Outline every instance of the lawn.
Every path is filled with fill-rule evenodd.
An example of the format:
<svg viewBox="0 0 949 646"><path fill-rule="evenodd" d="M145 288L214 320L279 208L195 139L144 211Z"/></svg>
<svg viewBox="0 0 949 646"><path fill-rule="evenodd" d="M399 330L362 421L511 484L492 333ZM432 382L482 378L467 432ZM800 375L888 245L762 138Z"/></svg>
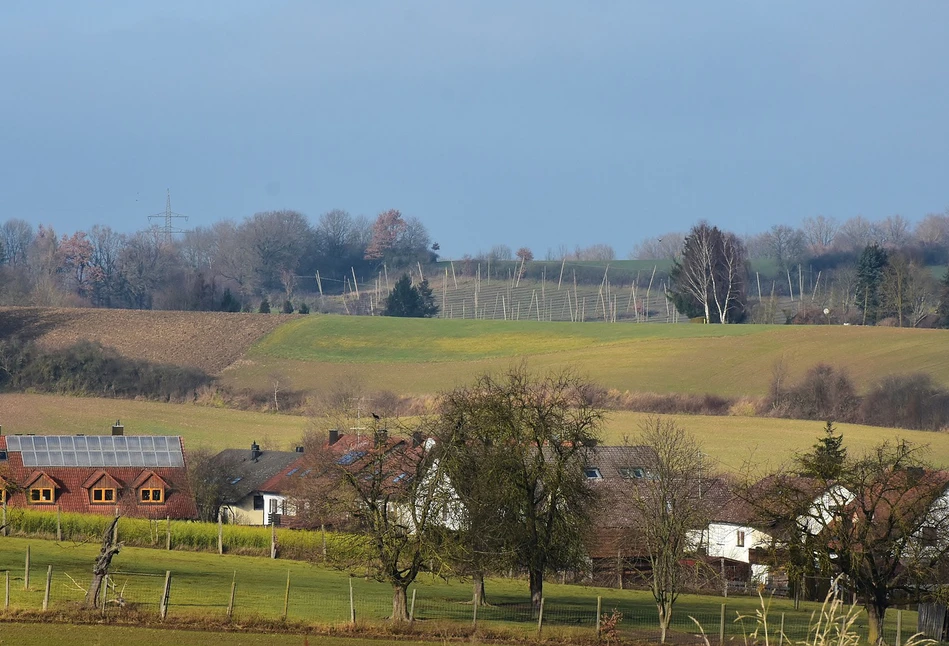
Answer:
<svg viewBox="0 0 949 646"><path fill-rule="evenodd" d="M115 419L121 418L128 434L159 434L182 435L187 448L207 447L214 450L248 447L255 440L265 449L290 450L298 444L306 428L324 429L326 424L300 416L247 412L185 404L165 404L124 400L69 397L50 395L0 394L0 418L4 433L69 434L79 433L96 434L107 433ZM759 470L780 465L798 452L808 450L821 432L823 422L730 416L670 416L697 437L706 452L726 471L739 472L750 462ZM928 459L938 466L949 467L949 434L844 424L837 424L852 452L862 453L882 441L899 437L928 448ZM625 441L635 442L641 423L651 416L643 413L615 411L607 414L603 437L605 444L621 444Z"/></svg>
<svg viewBox="0 0 949 646"><path fill-rule="evenodd" d="M273 375L279 375L295 389L318 391L332 388L342 380L358 381L369 391L389 390L402 395L431 394L469 381L478 373L502 370L523 359L536 371L573 367L584 377L604 387L624 391L704 393L759 396L766 393L774 364L783 360L793 381L818 362L827 363L846 370L860 390L870 387L881 375L921 371L931 374L936 381L949 386L949 331L847 326L779 326L739 325L729 326L485 321L331 316L310 316L290 320L254 345L245 358L221 373L222 382L238 387L267 388Z"/></svg>
<svg viewBox="0 0 949 646"><path fill-rule="evenodd" d="M109 597L122 596L131 608L152 617L156 613L166 571L172 572L168 621L200 617L225 619L232 582L236 582L234 621L238 623L255 618L280 619L286 607L288 620L343 627L349 622L351 583L358 623L382 622L391 610L391 587L312 564L253 557L176 552L139 548L126 548L113 560L113 590ZM13 609L41 609L48 565L53 568L50 602L51 610L67 608L83 597L80 587L87 583L91 564L99 548L91 544L59 544L51 541L0 538L0 572L9 571ZM545 584L545 621L550 631L588 636L594 631L597 597L602 597L602 609L609 614L615 609L623 614L622 629L647 638L654 636L655 609L648 592L550 583ZM522 636L536 631L536 620L529 611L527 582L519 578L494 578L486 583L490 606L479 611L478 622L492 629L504 628ZM435 579L426 575L413 588L415 592L415 617L420 623L450 620L471 625L470 586L464 582ZM691 634L696 630L688 616L693 615L712 633L716 632L723 601L727 603L727 633L738 636L742 631L742 623L733 621L737 615L751 615L758 606L757 597L683 595L677 605L673 626L675 630ZM772 622L784 614L785 630L794 639L802 636L816 603L805 603L796 611L787 599L774 599L771 603ZM24 561L28 544L32 553L29 589L24 591ZM915 613L903 613L904 630L909 634L915 621ZM890 631L895 625L895 611L888 614ZM110 606L109 613L120 618L122 610Z"/></svg>

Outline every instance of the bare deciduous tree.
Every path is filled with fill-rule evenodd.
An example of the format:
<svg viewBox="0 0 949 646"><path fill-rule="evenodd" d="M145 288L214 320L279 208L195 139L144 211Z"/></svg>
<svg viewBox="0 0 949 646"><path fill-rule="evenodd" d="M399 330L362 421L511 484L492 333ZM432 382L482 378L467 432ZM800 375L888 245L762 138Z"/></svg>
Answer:
<svg viewBox="0 0 949 646"><path fill-rule="evenodd" d="M650 587L658 612L661 642L665 642L674 607L682 588L686 573L685 558L694 547L690 542L690 532L707 526L710 516L708 496L702 497L701 492L710 471L709 460L694 437L673 421L654 417L642 423L639 443L652 449L654 453L651 462L646 465L647 473L645 479L628 481L635 490L629 494L639 513L639 524L637 532L647 552L651 568Z"/></svg>

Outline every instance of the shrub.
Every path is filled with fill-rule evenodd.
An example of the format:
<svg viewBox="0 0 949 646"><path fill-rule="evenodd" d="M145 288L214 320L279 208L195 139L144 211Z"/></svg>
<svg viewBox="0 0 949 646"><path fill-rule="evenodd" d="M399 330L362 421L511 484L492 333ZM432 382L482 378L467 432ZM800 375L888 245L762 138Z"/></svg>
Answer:
<svg viewBox="0 0 949 646"><path fill-rule="evenodd" d="M112 349L93 342L83 341L67 348L45 351L34 344L14 340L0 342L0 351L4 368L0 369L0 383L12 389L108 397L142 397L165 401L191 398L196 390L211 383L211 377L201 370L125 358Z"/></svg>
<svg viewBox="0 0 949 646"><path fill-rule="evenodd" d="M777 416L801 419L826 420L852 420L860 402L852 382L846 373L826 364L819 364L809 369L799 383L785 390L781 384L773 383L771 390L772 406Z"/></svg>
<svg viewBox="0 0 949 646"><path fill-rule="evenodd" d="M930 375L922 373L905 375L893 375L882 378L878 384L865 395L859 409L859 420L864 423L879 426L895 427L918 430L928 430L937 431L949 425L949 391L934 384Z"/></svg>
<svg viewBox="0 0 949 646"><path fill-rule="evenodd" d="M310 313L310 309L308 305L304 302L301 302L298 308L298 313L303 314L305 315Z"/></svg>
<svg viewBox="0 0 949 646"><path fill-rule="evenodd" d="M291 301L289 299L284 301L282 308L282 313L287 314L292 314L294 311L294 307Z"/></svg>
<svg viewBox="0 0 949 646"><path fill-rule="evenodd" d="M264 298L261 302L258 309L258 313L267 314L271 313L271 310L269 302L267 298Z"/></svg>

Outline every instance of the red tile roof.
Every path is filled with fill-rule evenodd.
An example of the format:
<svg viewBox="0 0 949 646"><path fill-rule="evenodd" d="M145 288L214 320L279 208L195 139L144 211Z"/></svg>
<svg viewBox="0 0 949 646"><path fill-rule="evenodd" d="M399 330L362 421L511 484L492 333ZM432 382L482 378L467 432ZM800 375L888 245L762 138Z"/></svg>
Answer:
<svg viewBox="0 0 949 646"><path fill-rule="evenodd" d="M7 459L0 462L0 477L7 482L8 506L42 509L54 509L58 506L62 511L114 515L117 508L121 515L129 517L191 519L197 517L197 511L188 484L186 467L62 467L58 466L24 467L21 452L7 450L6 436L0 436L0 451L7 451ZM56 484L54 504L29 503L28 498L28 486L45 475ZM90 488L100 480L104 474L118 483L117 501L104 504L95 504L91 502ZM163 503L139 503L137 488L154 475L166 484Z"/></svg>

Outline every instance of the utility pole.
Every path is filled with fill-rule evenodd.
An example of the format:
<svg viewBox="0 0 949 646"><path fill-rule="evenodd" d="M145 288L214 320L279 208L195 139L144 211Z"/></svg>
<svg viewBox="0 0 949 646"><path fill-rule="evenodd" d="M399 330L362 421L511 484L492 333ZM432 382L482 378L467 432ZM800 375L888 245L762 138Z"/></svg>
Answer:
<svg viewBox="0 0 949 646"><path fill-rule="evenodd" d="M166 207L164 212L147 216L149 220L157 219L164 220L161 226L156 225L155 228L162 234L162 238L165 244L170 244L172 240L172 235L176 233L183 233L183 230L174 228L171 220L178 218L188 221L188 216L176 213L171 210L170 189L166 189Z"/></svg>

